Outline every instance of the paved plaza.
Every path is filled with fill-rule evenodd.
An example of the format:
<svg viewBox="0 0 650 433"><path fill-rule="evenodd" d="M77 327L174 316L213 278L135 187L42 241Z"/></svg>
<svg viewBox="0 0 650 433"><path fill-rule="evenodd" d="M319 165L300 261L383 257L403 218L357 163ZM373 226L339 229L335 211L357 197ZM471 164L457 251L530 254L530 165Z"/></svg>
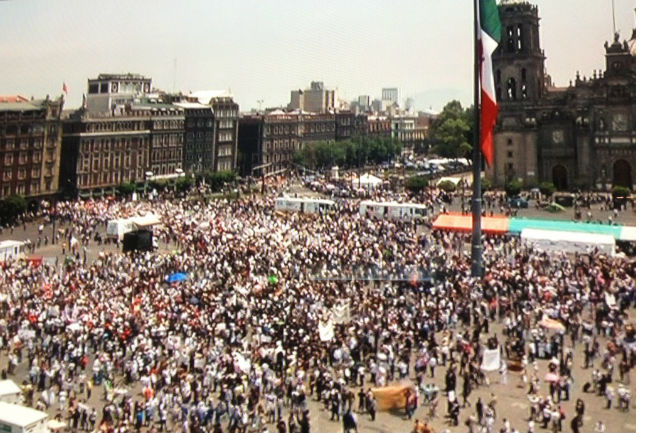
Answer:
<svg viewBox="0 0 650 433"><path fill-rule="evenodd" d="M373 422L367 412L358 410L358 399L354 400L353 408L356 413L359 432L406 432L412 430L416 419L427 424L436 432L449 431L480 431L480 426L466 424L467 420L476 416L476 403L479 397L486 404L496 395L496 413L493 431L498 431L508 421L512 429L522 432L529 431L528 421L530 413L529 384L524 382L521 374L514 372L502 373L495 371L487 374L489 384L483 384L473 389L468 399L469 406L460 408L459 426L453 425L447 417L447 395L441 391L436 416L431 418L429 407L424 401L424 394L420 393L417 408L411 418L407 419L404 410L379 412ZM597 422L602 420L608 431L636 432L636 369L633 368L622 384L631 391L632 399L630 407L625 410L618 407L618 401L615 397L611 408L607 410L605 397L596 394L593 387L585 393L583 385L591 382L594 369L602 369L603 358L595 358L593 367L584 368L584 343L580 340L573 346L567 337L564 341L566 352L573 352L572 382L569 399L559 403L565 415L562 425L562 431L571 431L570 423L576 412L576 400L582 399L586 408L583 424L579 431L586 432L594 431ZM33 253L44 256L46 262L61 269L69 251L62 252L62 238L55 244L51 243L53 226L40 220L12 229L3 229L0 239L24 240L29 239L36 245L40 234L41 244ZM342 432L342 422L330 420L330 412L312 395L308 395L306 404L311 422L311 432ZM114 257L121 254L114 244L98 243L91 239L79 252L80 259L88 266L94 264L101 266L102 260L109 256ZM539 359L532 365L527 365L527 375L541 378L540 395L549 395L549 387L544 378L549 369L550 359ZM100 416L107 403L103 385L92 386L90 397L85 404L96 409ZM423 381L423 385L434 384L441 390L445 389L446 366L439 365L435 371L435 377L431 378L428 370ZM490 323L489 333L482 333L480 338L484 345L492 334L497 336L501 344L505 343L503 316L498 321ZM114 384L114 389L123 389L139 401L144 401L141 384L127 385L120 379ZM156 254L163 256L172 254L183 245L163 238ZM29 376L27 366L23 361L9 377L20 384ZM631 208L617 215L618 222L634 223L635 214ZM413 383L417 382L414 371L416 349L412 350L409 379ZM67 229L75 229L74 224L59 222L54 229L55 234ZM56 402L47 410L53 417L58 414L67 415ZM366 284L364 291L379 294L382 284ZM531 209L520 211L519 216L539 217L541 211ZM628 311L628 323L636 323L636 309L631 307ZM8 361L7 352L3 350L0 360L0 364L4 369ZM609 339L599 335L595 340L605 348ZM619 373L615 368L612 386L616 389L618 385ZM466 329L461 324L449 330L453 333L461 333ZM167 425L172 431L182 428L181 424L174 424L170 421ZM347 388L356 395L360 386L351 385ZM274 423L268 423L268 431L278 431ZM534 431L545 431L540 424L534 424ZM443 337L443 332L438 332L435 337L439 342ZM47 246L43 241L45 235L51 239ZM88 366L94 364L92 355ZM219 393L210 395L216 400ZM288 406L284 411L285 417L289 410ZM458 380L459 387L462 382L460 376ZM604 210L602 216L608 216ZM370 384L366 381L366 390Z"/></svg>

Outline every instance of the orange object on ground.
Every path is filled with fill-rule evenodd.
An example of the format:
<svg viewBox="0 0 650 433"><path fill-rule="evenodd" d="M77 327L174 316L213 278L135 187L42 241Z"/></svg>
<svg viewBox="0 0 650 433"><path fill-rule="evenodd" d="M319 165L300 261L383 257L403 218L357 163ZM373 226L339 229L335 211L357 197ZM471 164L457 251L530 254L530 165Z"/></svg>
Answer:
<svg viewBox="0 0 650 433"><path fill-rule="evenodd" d="M472 232L472 216L458 213L440 214L433 224L433 229ZM482 232L502 234L507 232L509 227L509 218L505 216L486 216L481 218L481 226Z"/></svg>
<svg viewBox="0 0 650 433"><path fill-rule="evenodd" d="M404 409L406 406L406 398L407 390L411 390L411 393L415 393L415 387L410 384L398 384L379 388L372 388L371 390L376 399L378 411L386 411L394 409Z"/></svg>

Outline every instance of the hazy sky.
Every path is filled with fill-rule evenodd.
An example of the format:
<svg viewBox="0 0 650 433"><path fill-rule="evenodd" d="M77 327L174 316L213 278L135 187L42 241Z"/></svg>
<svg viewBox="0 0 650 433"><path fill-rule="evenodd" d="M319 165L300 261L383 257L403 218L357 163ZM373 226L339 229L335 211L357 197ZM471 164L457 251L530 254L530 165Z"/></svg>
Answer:
<svg viewBox="0 0 650 433"><path fill-rule="evenodd" d="M287 105L291 89L306 88L312 80L324 81L327 88L337 88L342 98L351 100L362 94L379 97L382 87L398 87L402 98L414 97L416 108L440 109L449 99L456 98L468 105L472 96L472 0L230 0L187 0L183 1L151 0L59 0L53 1L9 0L0 2L0 94L20 94L37 98L60 94L64 80L70 89L65 108L79 107L88 79L102 73L139 73L152 77L154 87L168 90L231 89L242 110L249 110L263 100L262 106ZM590 77L593 69L604 68L604 41L613 39L611 0L532 0L539 8L541 20L541 43L547 57L546 66L556 85L568 85L577 70ZM635 0L616 0L616 25L624 39L628 39L635 24Z"/></svg>

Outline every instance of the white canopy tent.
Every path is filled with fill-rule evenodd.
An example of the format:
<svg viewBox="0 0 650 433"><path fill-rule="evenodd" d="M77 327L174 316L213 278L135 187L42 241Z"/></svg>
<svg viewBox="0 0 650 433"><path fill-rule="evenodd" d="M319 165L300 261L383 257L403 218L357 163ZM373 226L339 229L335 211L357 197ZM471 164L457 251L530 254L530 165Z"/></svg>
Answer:
<svg viewBox="0 0 650 433"><path fill-rule="evenodd" d="M620 239L621 241L636 242L636 226L624 226L621 228Z"/></svg>
<svg viewBox="0 0 650 433"><path fill-rule="evenodd" d="M384 182L379 178L370 174L366 173L366 174L362 175L359 182L362 188L376 188Z"/></svg>
<svg viewBox="0 0 650 433"><path fill-rule="evenodd" d="M13 380L2 380L0 383L0 400L7 403L11 403L15 404L20 402L21 388L17 386Z"/></svg>
<svg viewBox="0 0 650 433"><path fill-rule="evenodd" d="M608 235L579 232L559 231L532 229L527 228L522 230L521 235L521 239L524 244L530 247L546 251L551 251L571 253L590 253L597 249L602 252L611 256L615 255L615 240L613 236Z"/></svg>
<svg viewBox="0 0 650 433"><path fill-rule="evenodd" d="M459 177L441 177L436 184L437 185L438 185L443 182L447 181L453 183L456 188L461 181L463 179Z"/></svg>
<svg viewBox="0 0 650 433"><path fill-rule="evenodd" d="M139 228L146 228L161 224L160 216L155 214L148 214L144 216L138 216L130 218L130 222L131 221Z"/></svg>

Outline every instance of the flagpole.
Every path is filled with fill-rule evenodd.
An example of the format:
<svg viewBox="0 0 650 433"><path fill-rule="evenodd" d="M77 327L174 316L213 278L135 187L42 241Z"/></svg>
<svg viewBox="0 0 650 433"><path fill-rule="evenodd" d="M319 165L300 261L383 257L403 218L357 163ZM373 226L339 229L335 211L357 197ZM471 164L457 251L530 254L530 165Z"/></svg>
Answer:
<svg viewBox="0 0 650 433"><path fill-rule="evenodd" d="M479 92L480 78L481 56L481 48L478 30L479 26L478 7L478 0L472 0L474 4L474 117L473 150L473 187L472 210L472 240L471 263L471 275L474 277L481 277L483 273L482 264L481 218L481 165L480 140L480 109Z"/></svg>

